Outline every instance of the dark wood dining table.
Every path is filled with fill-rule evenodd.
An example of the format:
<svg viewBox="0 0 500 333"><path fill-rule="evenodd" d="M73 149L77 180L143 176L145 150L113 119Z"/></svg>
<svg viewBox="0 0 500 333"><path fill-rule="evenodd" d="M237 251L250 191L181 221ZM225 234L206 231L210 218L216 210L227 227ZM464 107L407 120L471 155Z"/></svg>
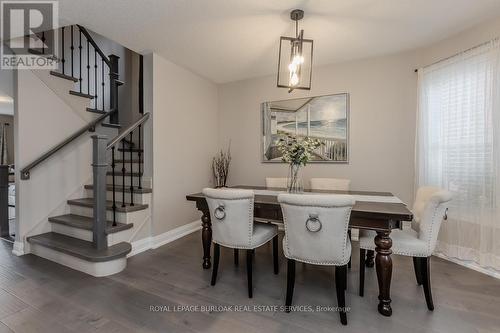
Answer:
<svg viewBox="0 0 500 333"><path fill-rule="evenodd" d="M402 221L411 221L413 217L412 213L403 202L361 201L357 200L351 212L350 227L358 229L375 231L376 235L374 239L376 256L375 263L379 288L379 297L378 311L385 316L392 316L392 311L390 293L390 289L392 273L392 265L391 252L392 241L390 237L391 230L402 226ZM255 186L235 186L232 188L251 189L256 191L254 202L254 217L276 223L282 223L283 219L280 205L277 199L277 191L283 191L283 189L270 188ZM208 270L211 266L211 248L212 234L210 214L206 200L202 193L196 193L185 196L187 200L196 202L196 207L202 214L202 224L203 268ZM393 193L385 192L347 191L315 191L313 193L338 194L348 194L367 198L372 197L393 197ZM368 251L365 263L369 268L374 266L374 252Z"/></svg>

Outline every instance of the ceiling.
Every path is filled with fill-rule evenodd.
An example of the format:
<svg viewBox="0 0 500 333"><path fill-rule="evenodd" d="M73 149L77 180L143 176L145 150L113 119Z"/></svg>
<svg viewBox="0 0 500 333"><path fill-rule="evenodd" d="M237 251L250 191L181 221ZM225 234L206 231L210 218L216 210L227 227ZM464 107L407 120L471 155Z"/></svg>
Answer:
<svg viewBox="0 0 500 333"><path fill-rule="evenodd" d="M500 15L500 0L279 0L84 0L59 0L61 23L79 23L138 52L154 51L173 62L217 83L222 83L275 73L277 66L278 43L280 35L292 35L294 27L289 18L289 10L296 8L305 10L305 18L300 22L307 38L315 39L314 64L320 65L392 53L425 46L457 33L483 21Z"/></svg>

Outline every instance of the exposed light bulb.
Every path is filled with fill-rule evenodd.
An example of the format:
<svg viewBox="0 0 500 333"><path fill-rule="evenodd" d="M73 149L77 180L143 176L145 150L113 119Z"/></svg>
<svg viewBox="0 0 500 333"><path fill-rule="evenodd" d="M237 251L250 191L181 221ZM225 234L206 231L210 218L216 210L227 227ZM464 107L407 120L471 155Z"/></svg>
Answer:
<svg viewBox="0 0 500 333"><path fill-rule="evenodd" d="M299 78L296 72L293 72L291 75L290 80L290 84L291 86L295 86L298 85L299 81Z"/></svg>

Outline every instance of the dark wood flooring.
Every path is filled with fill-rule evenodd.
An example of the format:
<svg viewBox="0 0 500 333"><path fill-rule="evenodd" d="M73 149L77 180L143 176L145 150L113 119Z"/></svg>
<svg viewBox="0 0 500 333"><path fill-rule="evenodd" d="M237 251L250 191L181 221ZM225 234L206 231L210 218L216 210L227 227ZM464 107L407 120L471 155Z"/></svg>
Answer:
<svg viewBox="0 0 500 333"><path fill-rule="evenodd" d="M434 257L432 263L432 276L435 312L427 311L422 288L416 285L411 258L394 257L392 293L394 315L388 319L377 313L377 283L374 269L366 269L365 298L357 296L358 274L358 250L353 251L353 266L348 275L347 305L352 308L348 316L348 326L341 327L337 312L322 311L285 313L280 311L268 311L264 306L281 306L284 302L286 274L286 260L280 259L280 276L273 275L271 248L269 243L256 251L254 278L254 299L247 299L244 253L240 253L240 267L233 266L232 250L222 248L218 282L214 288L210 286L210 271L201 269L201 240L198 232L155 250L148 251L129 259L128 266L124 272L108 278L95 278L32 255L17 257L11 254L11 244L0 240L0 333L7 332L170 332L353 332L500 332L500 280ZM336 301L332 268L298 264L294 305L335 307ZM188 311L170 312L150 311L151 306L169 306L171 311L180 306L233 306L258 306L258 312L192 312Z"/></svg>

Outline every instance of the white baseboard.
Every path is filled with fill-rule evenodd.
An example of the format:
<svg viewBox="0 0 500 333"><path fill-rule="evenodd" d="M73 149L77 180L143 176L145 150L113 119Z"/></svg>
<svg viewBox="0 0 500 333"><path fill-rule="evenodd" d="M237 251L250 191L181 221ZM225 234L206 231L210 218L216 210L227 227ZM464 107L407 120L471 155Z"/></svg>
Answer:
<svg viewBox="0 0 500 333"><path fill-rule="evenodd" d="M13 247L12 253L17 256L21 256L25 254L24 249L24 242L15 241Z"/></svg>
<svg viewBox="0 0 500 333"><path fill-rule="evenodd" d="M441 253L433 253L433 255L438 257L452 262L487 275L491 276L495 278L500 279L500 272L482 267L475 263L470 261L465 261L461 260L451 257L449 257Z"/></svg>
<svg viewBox="0 0 500 333"><path fill-rule="evenodd" d="M132 250L127 257L130 257L150 249L155 249L161 246L165 245L201 229L201 220L197 220L190 223L176 228L156 236L144 238L137 241L132 242Z"/></svg>
<svg viewBox="0 0 500 333"><path fill-rule="evenodd" d="M148 250L152 248L151 245L151 237L147 237L145 238L131 242L132 248L131 252L127 255L127 258L131 257L135 255L143 252Z"/></svg>

